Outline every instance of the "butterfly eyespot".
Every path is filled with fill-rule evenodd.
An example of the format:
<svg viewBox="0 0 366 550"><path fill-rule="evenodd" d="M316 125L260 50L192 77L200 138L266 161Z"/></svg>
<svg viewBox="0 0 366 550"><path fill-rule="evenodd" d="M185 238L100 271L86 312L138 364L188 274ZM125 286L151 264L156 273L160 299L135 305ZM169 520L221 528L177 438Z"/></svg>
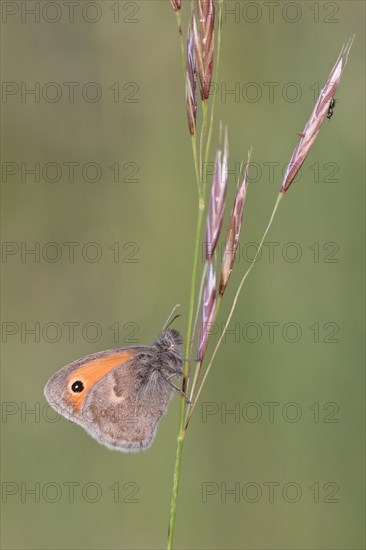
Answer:
<svg viewBox="0 0 366 550"><path fill-rule="evenodd" d="M84 386L82 382L79 379L72 384L71 389L73 392L78 393L82 392L84 390Z"/></svg>

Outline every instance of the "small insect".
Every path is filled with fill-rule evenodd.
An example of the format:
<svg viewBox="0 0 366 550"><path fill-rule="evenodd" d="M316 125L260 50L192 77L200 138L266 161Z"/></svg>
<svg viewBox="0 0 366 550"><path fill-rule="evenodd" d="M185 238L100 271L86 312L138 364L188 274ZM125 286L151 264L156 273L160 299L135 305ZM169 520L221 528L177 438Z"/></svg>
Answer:
<svg viewBox="0 0 366 550"><path fill-rule="evenodd" d="M327 119L329 119L330 120L333 115L336 102L334 98L332 98L330 102L327 114Z"/></svg>

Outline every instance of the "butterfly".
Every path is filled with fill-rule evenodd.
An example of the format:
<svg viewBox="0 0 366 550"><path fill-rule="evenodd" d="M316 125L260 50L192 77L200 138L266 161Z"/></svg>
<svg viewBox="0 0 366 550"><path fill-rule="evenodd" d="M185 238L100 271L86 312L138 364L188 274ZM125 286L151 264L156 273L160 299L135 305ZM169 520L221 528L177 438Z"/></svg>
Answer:
<svg viewBox="0 0 366 550"><path fill-rule="evenodd" d="M142 346L122 347L88 355L71 363L57 371L48 381L44 390L45 397L52 408L66 418L82 426L86 432L100 443L111 449L127 452L145 449L151 445L155 437L158 424L161 418L166 412L174 391L182 392L172 382L172 378L181 378L183 371L182 338L177 330L167 328L177 316L170 320L177 306L175 306L159 338L150 345Z"/></svg>

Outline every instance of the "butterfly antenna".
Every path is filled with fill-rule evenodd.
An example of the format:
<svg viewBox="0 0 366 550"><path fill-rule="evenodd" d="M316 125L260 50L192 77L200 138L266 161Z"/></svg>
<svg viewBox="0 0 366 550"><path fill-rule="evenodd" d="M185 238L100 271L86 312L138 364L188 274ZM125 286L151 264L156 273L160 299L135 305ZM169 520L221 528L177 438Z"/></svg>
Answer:
<svg viewBox="0 0 366 550"><path fill-rule="evenodd" d="M181 316L178 314L174 316L174 314L177 308L180 307L180 304L176 304L170 314L166 322L163 327L163 331L161 332L165 332L166 329L173 323L176 318L177 318Z"/></svg>

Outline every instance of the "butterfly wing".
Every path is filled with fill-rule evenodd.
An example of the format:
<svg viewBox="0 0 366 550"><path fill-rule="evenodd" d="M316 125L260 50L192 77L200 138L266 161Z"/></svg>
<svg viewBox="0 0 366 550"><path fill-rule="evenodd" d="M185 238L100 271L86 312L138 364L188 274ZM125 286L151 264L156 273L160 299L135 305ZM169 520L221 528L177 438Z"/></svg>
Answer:
<svg viewBox="0 0 366 550"><path fill-rule="evenodd" d="M172 395L173 391L158 371L154 370L144 353L129 360L112 370L99 382L93 386L86 398L83 410L83 428L99 442L112 449L124 451L138 451L149 447L154 440L159 420L165 413Z"/></svg>
<svg viewBox="0 0 366 550"><path fill-rule="evenodd" d="M82 423L82 411L86 397L91 388L112 370L127 361L136 356L140 349L145 349L141 345L136 347L113 349L89 355L84 357L69 364L58 371L50 378L45 387L44 392L46 398L49 404L60 414L72 421ZM74 388L79 391L73 391L73 385L78 382L80 383L79 388Z"/></svg>
<svg viewBox="0 0 366 550"><path fill-rule="evenodd" d="M165 413L173 390L154 367L154 352L151 346L137 346L105 351L87 356L68 365L61 369L52 376L45 387L45 396L50 405L63 416L80 425L99 442L110 448L123 451L137 451L150 446L155 436L157 426L161 416Z"/></svg>

